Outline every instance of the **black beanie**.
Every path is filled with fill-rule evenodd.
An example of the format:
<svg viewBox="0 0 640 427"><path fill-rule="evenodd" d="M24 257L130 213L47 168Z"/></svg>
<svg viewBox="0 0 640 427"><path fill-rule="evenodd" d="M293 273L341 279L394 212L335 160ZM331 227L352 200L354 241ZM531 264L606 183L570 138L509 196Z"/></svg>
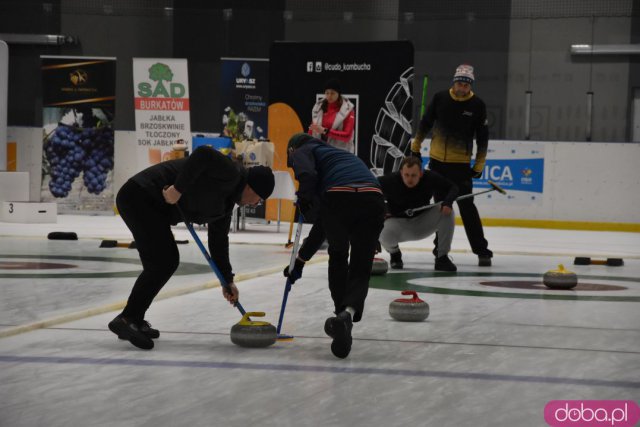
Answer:
<svg viewBox="0 0 640 427"><path fill-rule="evenodd" d="M274 190L275 182L273 172L269 167L258 165L259 166L254 166L248 169L247 179L247 183L262 200L267 200Z"/></svg>
<svg viewBox="0 0 640 427"><path fill-rule="evenodd" d="M341 84L339 80L334 78L329 80L325 83L324 89L325 91L329 89L331 89L335 91L339 94L343 93L342 92L341 88Z"/></svg>

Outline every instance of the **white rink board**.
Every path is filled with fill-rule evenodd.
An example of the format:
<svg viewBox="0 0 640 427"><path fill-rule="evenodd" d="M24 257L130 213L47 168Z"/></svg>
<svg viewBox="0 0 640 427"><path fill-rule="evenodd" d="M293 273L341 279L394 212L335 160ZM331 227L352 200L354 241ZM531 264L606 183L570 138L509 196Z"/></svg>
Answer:
<svg viewBox="0 0 640 427"><path fill-rule="evenodd" d="M544 147L544 181L541 199L522 204L520 200L511 204L495 192L490 193L492 198L478 197L477 202L482 218L602 222L621 223L640 223L640 198L638 189L640 185L640 143L634 142L627 143L503 141L490 140L489 147L499 153L526 144L536 143ZM33 190L34 185L39 188L42 149L41 145L41 129L9 127L8 132L12 139L18 142L18 171L29 171L32 190L30 201L39 201L39 194ZM135 131L115 131L115 152L114 191L118 190L130 176L139 171L139 161L135 155L136 142ZM426 140L422 148L428 145Z"/></svg>

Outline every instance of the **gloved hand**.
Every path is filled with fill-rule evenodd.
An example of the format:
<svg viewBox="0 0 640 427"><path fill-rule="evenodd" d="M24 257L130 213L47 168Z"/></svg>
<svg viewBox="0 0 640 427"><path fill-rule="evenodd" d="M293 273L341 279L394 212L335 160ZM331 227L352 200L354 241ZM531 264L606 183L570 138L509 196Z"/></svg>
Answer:
<svg viewBox="0 0 640 427"><path fill-rule="evenodd" d="M470 174L471 178L476 179L480 178L482 175L482 170L481 172L477 172L472 168L470 168Z"/></svg>
<svg viewBox="0 0 640 427"><path fill-rule="evenodd" d="M412 153L420 153L423 140L424 139L422 135L416 135L413 139L411 143L411 149Z"/></svg>
<svg viewBox="0 0 640 427"><path fill-rule="evenodd" d="M297 202L298 208L299 206L300 211L305 218L306 219L309 217L311 212L313 208L313 201L308 199L300 198L298 198Z"/></svg>
<svg viewBox="0 0 640 427"><path fill-rule="evenodd" d="M284 276L289 278L291 284L295 283L302 275L302 271L304 267L305 262L298 258L296 258L293 269L290 273L289 270L289 266L286 266L283 271Z"/></svg>

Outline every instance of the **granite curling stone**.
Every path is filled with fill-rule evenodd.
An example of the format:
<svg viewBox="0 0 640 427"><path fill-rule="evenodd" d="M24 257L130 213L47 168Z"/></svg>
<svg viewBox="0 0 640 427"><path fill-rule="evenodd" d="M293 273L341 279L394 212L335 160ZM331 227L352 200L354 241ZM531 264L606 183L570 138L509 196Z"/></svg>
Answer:
<svg viewBox="0 0 640 427"><path fill-rule="evenodd" d="M381 258L374 257L373 260L372 268L371 273L373 275L382 275L386 274L389 268L389 264L388 263L385 259Z"/></svg>
<svg viewBox="0 0 640 427"><path fill-rule="evenodd" d="M269 323L262 321L252 321L248 317L265 317L265 312L249 312L244 314L241 320L231 328L230 338L233 343L241 347L258 348L267 347L275 343L277 338L276 327Z"/></svg>
<svg viewBox="0 0 640 427"><path fill-rule="evenodd" d="M420 299L415 291L402 291L402 295L411 295L413 298L400 298L391 302L389 306L389 313L392 318L399 321L410 322L419 322L425 320L429 315L429 305L424 301Z"/></svg>
<svg viewBox="0 0 640 427"><path fill-rule="evenodd" d="M578 281L577 275L573 272L566 270L561 263L556 270L550 270L546 272L543 276L543 281L544 285L551 289L572 289L577 285Z"/></svg>

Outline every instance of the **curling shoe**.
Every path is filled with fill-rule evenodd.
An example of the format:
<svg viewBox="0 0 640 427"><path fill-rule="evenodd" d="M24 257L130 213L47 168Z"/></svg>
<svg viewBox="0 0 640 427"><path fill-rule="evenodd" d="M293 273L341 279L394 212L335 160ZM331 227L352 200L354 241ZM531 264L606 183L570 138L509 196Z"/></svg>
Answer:
<svg viewBox="0 0 640 427"><path fill-rule="evenodd" d="M478 254L478 261L479 259L478 265L482 267L489 267L493 264L491 259L493 255L492 251L488 250L488 249Z"/></svg>
<svg viewBox="0 0 640 427"><path fill-rule="evenodd" d="M352 321L350 313L344 310L335 317L328 318L325 323L325 333L333 339L331 346L332 353L337 357L343 359L349 355L352 344L352 338L351 334L352 326Z"/></svg>
<svg viewBox="0 0 640 427"><path fill-rule="evenodd" d="M154 343L151 338L141 331L140 326L136 323L129 320L119 315L108 324L109 329L121 339L128 340L133 345L142 349L149 350L154 347Z"/></svg>
<svg viewBox="0 0 640 427"><path fill-rule="evenodd" d="M403 263L401 250L397 252L393 253L390 254L390 267L395 270L399 269L403 269Z"/></svg>
<svg viewBox="0 0 640 427"><path fill-rule="evenodd" d="M434 269L438 271L450 272L454 272L458 271L456 266L451 260L448 255L443 255L443 256L436 258L435 261Z"/></svg>

